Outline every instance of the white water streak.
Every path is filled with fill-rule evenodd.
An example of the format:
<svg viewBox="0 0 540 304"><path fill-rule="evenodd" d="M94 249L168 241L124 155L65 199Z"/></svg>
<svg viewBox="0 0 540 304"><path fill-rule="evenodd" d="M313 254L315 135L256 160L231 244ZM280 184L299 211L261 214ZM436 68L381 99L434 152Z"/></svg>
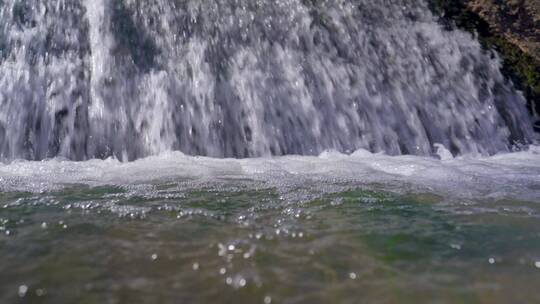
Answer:
<svg viewBox="0 0 540 304"><path fill-rule="evenodd" d="M290 154L316 155L327 149L349 152L360 149L398 154L430 155L436 152L432 144L441 143L455 154L491 154L511 150L515 143L530 143L536 140L523 97L501 76L499 60L484 51L474 37L464 32L444 30L423 2L402 0L270 1L234 0L121 0L117 1L95 0L54 1L48 0L9 0L0 5L0 160L21 158L37 160L57 156L78 160L114 156L125 161L178 149L186 154L218 157L250 157Z"/></svg>

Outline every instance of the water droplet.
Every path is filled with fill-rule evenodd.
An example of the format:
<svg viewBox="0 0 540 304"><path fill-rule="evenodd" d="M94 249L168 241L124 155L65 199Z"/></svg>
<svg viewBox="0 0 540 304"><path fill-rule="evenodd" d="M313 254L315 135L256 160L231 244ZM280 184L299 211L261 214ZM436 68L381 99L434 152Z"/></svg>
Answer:
<svg viewBox="0 0 540 304"><path fill-rule="evenodd" d="M461 250L461 245L457 244L451 244L450 247L457 250Z"/></svg>
<svg viewBox="0 0 540 304"><path fill-rule="evenodd" d="M42 230L43 229L46 229L47 227L47 223L45 222L44 221L41 225Z"/></svg>
<svg viewBox="0 0 540 304"><path fill-rule="evenodd" d="M151 259L154 261L158 259L158 255L155 253L151 255Z"/></svg>
<svg viewBox="0 0 540 304"><path fill-rule="evenodd" d="M271 304L272 300L270 296L265 296L264 301L265 304Z"/></svg>
<svg viewBox="0 0 540 304"><path fill-rule="evenodd" d="M540 268L540 261L536 261L535 263L535 267L538 268Z"/></svg>
<svg viewBox="0 0 540 304"><path fill-rule="evenodd" d="M495 263L495 259L493 258L489 258L488 262L491 264L494 264Z"/></svg>
<svg viewBox="0 0 540 304"><path fill-rule="evenodd" d="M199 263L193 263L192 267L194 271L197 271L199 268Z"/></svg>
<svg viewBox="0 0 540 304"><path fill-rule="evenodd" d="M353 272L352 271L349 275L350 279L355 280L356 280L357 276L357 274Z"/></svg>
<svg viewBox="0 0 540 304"><path fill-rule="evenodd" d="M239 285L239 287L244 287L246 285L247 281L243 278L241 278L238 283Z"/></svg>
<svg viewBox="0 0 540 304"><path fill-rule="evenodd" d="M235 250L235 246L233 245L229 245L228 248L229 251L234 251Z"/></svg>
<svg viewBox="0 0 540 304"><path fill-rule="evenodd" d="M18 293L19 297L25 297L26 294L28 290L28 286L24 285L20 285L18 289Z"/></svg>
<svg viewBox="0 0 540 304"><path fill-rule="evenodd" d="M39 297L44 296L46 294L46 290L44 289L37 289L36 291L36 295Z"/></svg>
<svg viewBox="0 0 540 304"><path fill-rule="evenodd" d="M221 275L227 274L226 273L226 268L221 268L219 272Z"/></svg>
<svg viewBox="0 0 540 304"><path fill-rule="evenodd" d="M226 284L231 285L233 280L232 279L231 277L227 277L226 280Z"/></svg>

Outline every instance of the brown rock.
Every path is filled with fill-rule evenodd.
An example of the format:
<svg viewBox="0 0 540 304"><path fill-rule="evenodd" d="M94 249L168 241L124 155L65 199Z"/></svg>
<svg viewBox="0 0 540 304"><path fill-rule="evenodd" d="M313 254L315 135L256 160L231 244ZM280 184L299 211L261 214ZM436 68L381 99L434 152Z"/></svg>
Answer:
<svg viewBox="0 0 540 304"><path fill-rule="evenodd" d="M488 23L494 32L503 36L528 54L540 61L540 0L464 0L469 9L476 13Z"/></svg>

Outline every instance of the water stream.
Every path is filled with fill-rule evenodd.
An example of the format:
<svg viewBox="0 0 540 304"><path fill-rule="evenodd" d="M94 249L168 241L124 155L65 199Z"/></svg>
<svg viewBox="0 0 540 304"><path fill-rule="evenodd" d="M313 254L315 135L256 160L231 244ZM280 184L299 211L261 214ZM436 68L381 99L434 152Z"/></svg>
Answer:
<svg viewBox="0 0 540 304"><path fill-rule="evenodd" d="M540 147L522 95L501 73L497 53L483 49L472 34L443 28L422 0L0 0L0 303L475 303L540 303Z"/></svg>
<svg viewBox="0 0 540 304"><path fill-rule="evenodd" d="M391 154L433 155L435 143L444 144L454 155L471 153L490 154L510 150L517 144L528 144L535 139L523 97L499 73L500 63L495 54L483 50L471 34L443 29L424 3L398 0L324 1L291 0L273 1L227 0L212 1L134 0L116 1L94 0L55 1L47 0L3 0L0 8L0 158L10 160L19 158L37 160L59 156L80 160L111 157L129 160L177 149L187 154L217 157L247 157L291 154L316 155L328 149L351 153L359 148Z"/></svg>

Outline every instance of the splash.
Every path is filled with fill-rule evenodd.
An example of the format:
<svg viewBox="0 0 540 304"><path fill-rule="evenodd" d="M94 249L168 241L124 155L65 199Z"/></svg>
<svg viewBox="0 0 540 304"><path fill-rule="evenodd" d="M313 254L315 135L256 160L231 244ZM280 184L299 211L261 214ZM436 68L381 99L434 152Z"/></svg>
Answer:
<svg viewBox="0 0 540 304"><path fill-rule="evenodd" d="M224 187L243 187L247 189L276 189L282 193L295 192L299 189L308 189L306 194L309 198L315 193L330 193L360 186L399 193L432 193L450 199L480 199L493 200L508 199L532 201L540 201L540 146L531 146L528 151L499 154L487 157L476 157L464 156L455 158L448 155L449 151L439 146L440 158L407 155L395 156L359 150L349 155L330 151L325 152L318 156L286 156L269 158L223 159L190 156L177 152L169 152L131 162L122 162L116 159L96 160L77 162L61 159L55 159L43 162L25 161L16 161L9 164L0 164L0 192L27 192L36 193L60 190L74 185L140 187L142 192L149 192L147 185L181 184L187 192L194 189L220 189ZM286 199L292 201L301 200L301 196Z"/></svg>
<svg viewBox="0 0 540 304"><path fill-rule="evenodd" d="M534 142L535 137L523 97L501 76L499 60L492 54L486 53L472 36L463 32L444 30L422 1L383 0L337 1L165 0L127 0L115 1L93 0L54 1L48 0L0 0L0 160L22 159L37 160L60 156L75 160L114 157L125 161L176 150L187 154L215 157L255 157L292 154L317 155L328 149L349 153L359 149L390 154L435 155L435 142L444 145L453 155L472 154L490 155L511 150L514 145Z"/></svg>

